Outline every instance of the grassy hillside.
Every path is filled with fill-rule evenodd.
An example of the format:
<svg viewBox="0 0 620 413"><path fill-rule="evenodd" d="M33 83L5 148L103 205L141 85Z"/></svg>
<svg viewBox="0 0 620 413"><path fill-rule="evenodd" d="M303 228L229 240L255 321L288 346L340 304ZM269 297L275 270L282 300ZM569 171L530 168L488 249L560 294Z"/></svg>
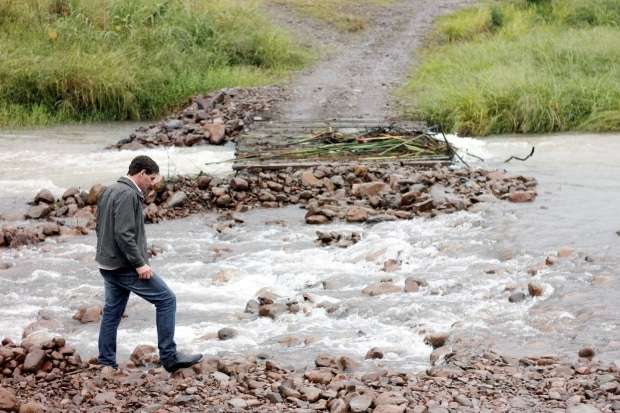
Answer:
<svg viewBox="0 0 620 413"><path fill-rule="evenodd" d="M140 119L156 118L184 102L189 96L222 87L258 85L271 82L303 64L308 58L307 53L299 48L283 33L272 27L250 1L215 0L0 0L0 125L29 125L68 121Z"/></svg>
<svg viewBox="0 0 620 413"><path fill-rule="evenodd" d="M620 131L620 2L616 0L516 0L492 2L439 19L436 31L422 55L422 62L401 92L409 116L423 119L464 135L483 135L503 133L536 133L560 131Z"/></svg>

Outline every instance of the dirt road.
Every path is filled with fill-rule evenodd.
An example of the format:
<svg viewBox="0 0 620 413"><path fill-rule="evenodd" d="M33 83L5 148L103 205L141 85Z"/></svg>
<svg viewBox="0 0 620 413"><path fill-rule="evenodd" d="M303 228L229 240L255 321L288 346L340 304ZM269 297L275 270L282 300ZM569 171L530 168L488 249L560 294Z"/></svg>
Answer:
<svg viewBox="0 0 620 413"><path fill-rule="evenodd" d="M387 7L367 10L371 23L365 31L355 34L343 34L328 26L315 21L306 20L282 8L270 8L271 13L278 24L288 26L290 30L317 47L323 55L317 64L295 76L288 86L288 101L283 104L280 111L283 120L299 120L339 118L360 118L383 119L398 117L392 96L394 89L403 84L411 66L416 64L416 50L429 32L436 17L474 2L473 0L404 0Z"/></svg>

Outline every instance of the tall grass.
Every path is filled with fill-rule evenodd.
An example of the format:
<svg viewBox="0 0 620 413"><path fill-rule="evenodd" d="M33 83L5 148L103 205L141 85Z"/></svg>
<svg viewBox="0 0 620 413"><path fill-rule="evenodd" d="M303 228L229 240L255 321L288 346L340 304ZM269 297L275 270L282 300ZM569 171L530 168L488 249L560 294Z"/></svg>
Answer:
<svg viewBox="0 0 620 413"><path fill-rule="evenodd" d="M148 119L157 117L186 101L189 96L222 87L258 85L274 81L292 69L300 67L308 58L308 53L297 46L282 32L270 26L252 2L227 0L0 0L0 125L23 125L80 120L95 120Z"/></svg>
<svg viewBox="0 0 620 413"><path fill-rule="evenodd" d="M577 130L586 131L620 131L620 20L620 3L615 0L524 0L489 4L457 13L439 21L437 30L422 56L422 62L400 94L408 105L406 110L409 116L424 119L431 123L442 125L445 129L468 135L483 135L503 133L536 133Z"/></svg>

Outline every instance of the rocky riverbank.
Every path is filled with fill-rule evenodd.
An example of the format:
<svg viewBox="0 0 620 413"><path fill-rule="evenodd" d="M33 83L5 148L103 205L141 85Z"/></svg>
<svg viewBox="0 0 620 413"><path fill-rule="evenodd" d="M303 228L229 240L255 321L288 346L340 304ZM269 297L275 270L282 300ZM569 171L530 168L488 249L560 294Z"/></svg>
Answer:
<svg viewBox="0 0 620 413"><path fill-rule="evenodd" d="M499 200L515 202L530 202L536 198L536 180L530 177L512 176L503 171L490 171L478 169L452 169L448 167L440 167L424 170L415 167L359 165L320 166L308 169L290 169L270 172L245 170L231 177L221 178L202 175L196 177L180 176L169 179L146 196L145 218L149 222L178 218L201 212L214 211L225 212L222 228L242 223L242 219L234 216L229 212L243 212L253 208L275 208L290 205L299 205L307 210L305 221L309 224L324 224L340 219L348 222L371 223L417 217L426 218L468 209L478 203ZM87 192L71 187L57 200L49 190L42 190L34 198L30 209L24 217L38 223L29 227L4 226L0 235L0 246L15 247L34 244L48 236L82 233L94 228L97 198L105 186L97 184ZM38 224L42 220L47 220L46 224Z"/></svg>
<svg viewBox="0 0 620 413"><path fill-rule="evenodd" d="M171 116L154 124L138 128L126 138L120 140L108 148L135 150L160 146L177 146L184 147L208 144L218 145L235 140L236 136L256 120L261 120L271 112L276 103L283 99L283 89L274 86L258 88L241 88L225 89L214 92L206 96L201 95L193 97L189 105Z"/></svg>
<svg viewBox="0 0 620 413"><path fill-rule="evenodd" d="M372 349L364 360L356 360L346 355L320 354L312 365L297 370L280 364L267 355L207 357L198 365L169 375L158 364L154 346L142 345L135 349L129 362L116 369L98 366L92 360L86 363L62 337L41 342L24 340L19 346L5 338L0 349L1 380L0 385L0 411L38 412L95 411L177 412L190 411L224 412L239 411L270 412L303 412L326 411L333 413L358 412L393 413L505 412L610 413L620 410L620 368L619 364L605 365L592 360L593 351L584 348L578 361L571 364L551 355L518 359L506 357L476 345L439 340L429 342L437 347L431 355L429 369L417 374L409 374L381 367L381 349Z"/></svg>

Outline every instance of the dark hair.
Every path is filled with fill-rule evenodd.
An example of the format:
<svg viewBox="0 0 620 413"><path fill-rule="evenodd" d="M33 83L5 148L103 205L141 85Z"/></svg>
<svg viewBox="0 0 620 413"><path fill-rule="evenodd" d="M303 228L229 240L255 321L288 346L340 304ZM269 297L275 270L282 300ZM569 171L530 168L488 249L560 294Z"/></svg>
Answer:
<svg viewBox="0 0 620 413"><path fill-rule="evenodd" d="M141 155L134 158L130 163L128 171L128 175L132 176L138 174L143 170L150 175L159 173L159 167L155 161L149 157L144 155Z"/></svg>

